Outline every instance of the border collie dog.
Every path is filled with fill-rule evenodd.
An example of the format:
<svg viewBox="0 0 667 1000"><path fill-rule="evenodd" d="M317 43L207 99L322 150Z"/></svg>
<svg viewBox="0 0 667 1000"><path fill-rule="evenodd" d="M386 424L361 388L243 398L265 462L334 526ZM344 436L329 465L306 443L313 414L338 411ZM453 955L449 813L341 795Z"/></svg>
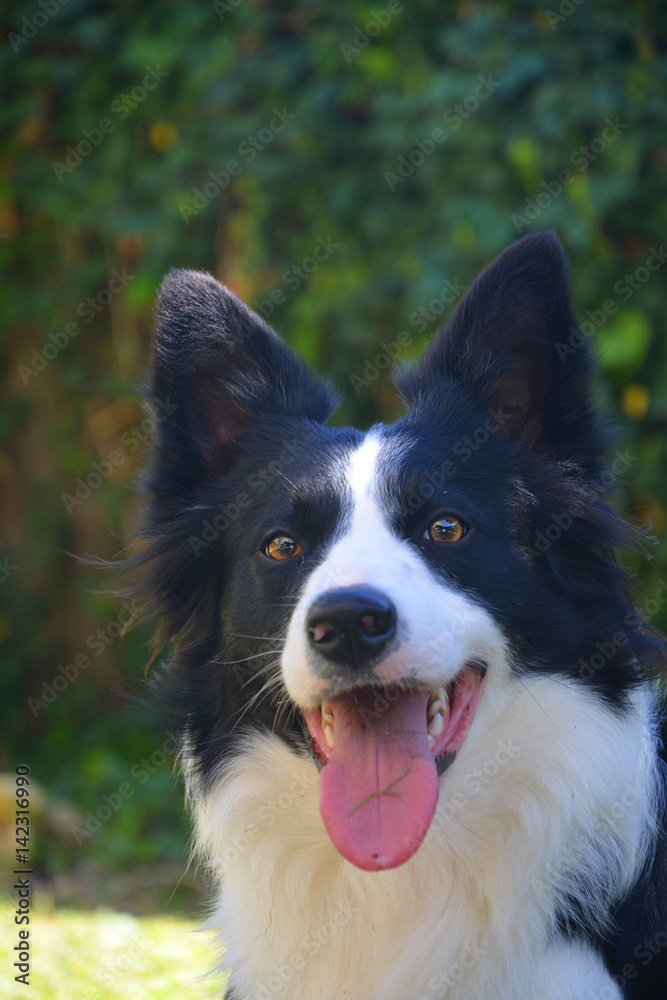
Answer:
<svg viewBox="0 0 667 1000"><path fill-rule="evenodd" d="M181 760L194 819L196 849L216 887L210 924L219 932L232 1000L664 1000L667 995L667 889L657 675L664 647L632 604L630 580L613 555L633 535L604 497L624 463L620 450L612 467L602 457L610 444L590 398L591 357L571 311L565 258L556 236L544 232L515 242L482 272L416 363L402 365L395 379L406 409L400 420L367 431L326 425L337 396L260 318L211 276L193 271L171 271L161 288L149 400L170 403L171 415L160 423L146 480L145 546L136 558L161 644L172 643L163 684L182 736Z"/></svg>

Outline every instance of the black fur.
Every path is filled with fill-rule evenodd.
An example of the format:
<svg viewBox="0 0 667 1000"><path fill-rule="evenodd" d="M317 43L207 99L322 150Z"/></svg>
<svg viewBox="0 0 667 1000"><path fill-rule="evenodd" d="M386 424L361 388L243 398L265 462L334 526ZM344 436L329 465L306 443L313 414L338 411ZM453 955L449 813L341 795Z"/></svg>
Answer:
<svg viewBox="0 0 667 1000"><path fill-rule="evenodd" d="M419 547L437 571L483 601L500 624L523 670L558 673L590 686L619 712L624 712L629 691L655 674L663 643L638 616L631 599L631 581L613 553L635 539L606 499L604 454L610 441L591 403L591 356L586 344L562 356L576 326L569 299L565 259L557 238L546 232L519 240L484 270L417 364L405 367L396 380L409 412L387 431L385 449L394 457L383 485L396 532ZM173 719L187 736L203 782L223 757L234 752L237 736L246 727L267 726L305 754L309 752L295 709L280 707L280 697L258 699L251 713L245 711L272 671L279 673L275 638L285 634L290 608L305 576L327 550L346 500L339 465L359 441L359 432L324 425L337 400L326 380L313 376L273 332L234 295L205 274L175 271L166 278L160 295L150 399L171 402L172 416L160 424L144 487L147 497L142 550L132 561L151 616L158 621L158 645L173 643L164 683ZM634 950L667 924L665 855L661 840L655 864L634 898L621 904L614 939L603 943L610 968L627 978L627 997L662 1000L667 994L666 950L644 969ZM444 475L449 510L471 520L475 529L455 551L422 542L424 525L441 512ZM271 530L297 528L304 545L303 558L272 566L259 553ZM637 977L622 972L633 963Z"/></svg>

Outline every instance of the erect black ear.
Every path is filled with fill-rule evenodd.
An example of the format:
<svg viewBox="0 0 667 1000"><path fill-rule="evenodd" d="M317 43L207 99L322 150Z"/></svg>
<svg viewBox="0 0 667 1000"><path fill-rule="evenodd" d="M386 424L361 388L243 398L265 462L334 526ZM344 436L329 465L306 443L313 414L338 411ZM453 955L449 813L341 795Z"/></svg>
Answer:
<svg viewBox="0 0 667 1000"><path fill-rule="evenodd" d="M416 410L425 402L445 405L444 383L458 383L481 404L501 411L503 432L512 439L538 451L580 464L584 470L592 473L606 442L598 427L590 395L591 358L583 336L578 329L570 303L566 258L556 234L544 232L524 237L510 246L485 268L465 294L447 323L435 336L417 365L403 372L396 383L406 403Z"/></svg>
<svg viewBox="0 0 667 1000"><path fill-rule="evenodd" d="M171 416L159 430L159 451L164 459L170 450L174 459L186 457L191 471L223 472L232 464L237 445L259 414L281 413L324 421L335 407L336 398L327 383L310 375L303 360L292 353L271 328L233 293L208 274L189 270L172 270L163 281L157 304L157 331L154 351L152 389L158 408L164 400L171 400Z"/></svg>

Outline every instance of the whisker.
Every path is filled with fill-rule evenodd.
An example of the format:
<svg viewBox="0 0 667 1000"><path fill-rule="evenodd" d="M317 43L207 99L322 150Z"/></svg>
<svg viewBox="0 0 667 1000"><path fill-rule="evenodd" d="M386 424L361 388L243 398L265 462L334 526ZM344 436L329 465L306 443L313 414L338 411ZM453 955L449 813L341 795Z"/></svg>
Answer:
<svg viewBox="0 0 667 1000"><path fill-rule="evenodd" d="M519 675L517 679L524 688L529 696L530 696L537 706L558 733L558 728L546 711L535 696L530 690L521 677Z"/></svg>
<svg viewBox="0 0 667 1000"><path fill-rule="evenodd" d="M276 660L271 663L264 666L260 669L254 672L252 676L247 680L243 682L242 687L245 687L256 679L280 666L280 660Z"/></svg>
<svg viewBox="0 0 667 1000"><path fill-rule="evenodd" d="M241 638L252 639L267 642L280 643L278 644L284 643L284 638L275 636L261 636L238 633L234 633L234 638Z"/></svg>
<svg viewBox="0 0 667 1000"><path fill-rule="evenodd" d="M280 470L276 468L276 472L283 477L284 480L292 487L295 492L297 492L297 488L293 482L285 475Z"/></svg>
<svg viewBox="0 0 667 1000"><path fill-rule="evenodd" d="M241 658L234 660L224 660L217 658L211 661L217 665L225 666L229 666L241 663L258 657L275 655L276 651L275 649L271 649L260 652Z"/></svg>
<svg viewBox="0 0 667 1000"><path fill-rule="evenodd" d="M293 715L296 711L296 708L287 694L285 692L285 696L278 706L278 710L274 720L273 731L275 731L284 717L287 718L290 711Z"/></svg>
<svg viewBox="0 0 667 1000"><path fill-rule="evenodd" d="M259 704L260 699L271 693L273 688L282 686L282 675L277 671L273 676L269 678L255 694L249 699L247 704L241 713L234 726L235 729L240 723L248 712L254 707ZM275 665L278 666L278 660Z"/></svg>

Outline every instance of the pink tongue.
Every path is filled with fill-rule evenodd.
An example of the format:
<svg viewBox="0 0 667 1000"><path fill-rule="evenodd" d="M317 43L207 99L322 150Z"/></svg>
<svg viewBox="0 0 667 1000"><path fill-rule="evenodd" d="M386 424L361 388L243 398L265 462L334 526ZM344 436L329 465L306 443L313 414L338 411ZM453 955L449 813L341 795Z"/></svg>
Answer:
<svg viewBox="0 0 667 1000"><path fill-rule="evenodd" d="M404 692L390 705L378 690L364 689L331 699L331 707L334 717L334 747L320 777L320 811L329 836L341 854L360 868L370 870L392 868L408 860L421 844L435 811L438 795L437 770L427 741L427 691Z"/></svg>

